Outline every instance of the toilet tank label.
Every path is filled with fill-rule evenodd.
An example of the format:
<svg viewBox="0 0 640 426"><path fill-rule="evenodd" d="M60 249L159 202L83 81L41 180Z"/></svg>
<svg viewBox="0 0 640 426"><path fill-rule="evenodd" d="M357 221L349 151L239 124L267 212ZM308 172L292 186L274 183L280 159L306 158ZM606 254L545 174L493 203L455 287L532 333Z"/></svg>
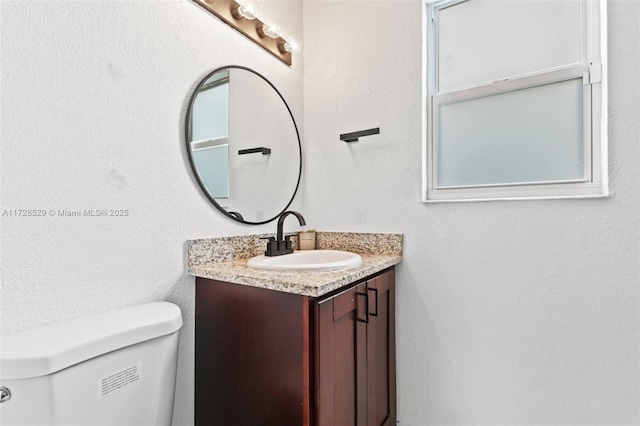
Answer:
<svg viewBox="0 0 640 426"><path fill-rule="evenodd" d="M141 361L131 366L126 367L114 373L108 375L98 380L99 396L103 397L109 394L135 382L141 379L142 370L141 367Z"/></svg>

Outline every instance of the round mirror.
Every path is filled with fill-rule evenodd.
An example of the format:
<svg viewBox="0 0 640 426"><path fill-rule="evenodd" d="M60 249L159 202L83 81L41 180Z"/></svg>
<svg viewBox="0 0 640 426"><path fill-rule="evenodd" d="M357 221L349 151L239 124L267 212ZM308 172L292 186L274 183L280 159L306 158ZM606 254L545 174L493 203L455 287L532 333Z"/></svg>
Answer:
<svg viewBox="0 0 640 426"><path fill-rule="evenodd" d="M191 99L186 118L186 139L190 162L200 188L213 205L228 217L240 222L250 224L262 224L272 221L289 207L300 183L302 160L301 145L298 130L290 109L279 91L265 77L250 69L239 66L228 66L215 70L206 76L197 87Z"/></svg>

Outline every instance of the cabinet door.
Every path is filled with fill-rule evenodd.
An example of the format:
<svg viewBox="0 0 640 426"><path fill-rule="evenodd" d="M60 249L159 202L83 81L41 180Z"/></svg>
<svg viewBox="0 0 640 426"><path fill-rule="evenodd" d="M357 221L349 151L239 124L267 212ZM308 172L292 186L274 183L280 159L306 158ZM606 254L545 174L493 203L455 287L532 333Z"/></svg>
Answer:
<svg viewBox="0 0 640 426"><path fill-rule="evenodd" d="M367 356L368 426L382 426L395 425L396 419L395 346L395 283L394 270L392 270L367 281L367 288L370 320L367 326Z"/></svg>
<svg viewBox="0 0 640 426"><path fill-rule="evenodd" d="M329 299L320 302L314 305L316 326L315 350L316 354L315 374L316 426L367 426L367 322L367 299L366 282L347 290Z"/></svg>
<svg viewBox="0 0 640 426"><path fill-rule="evenodd" d="M309 347L309 302L307 297L283 292L205 279L196 278L195 369L195 426L223 425L228 426L297 426L310 424Z"/></svg>

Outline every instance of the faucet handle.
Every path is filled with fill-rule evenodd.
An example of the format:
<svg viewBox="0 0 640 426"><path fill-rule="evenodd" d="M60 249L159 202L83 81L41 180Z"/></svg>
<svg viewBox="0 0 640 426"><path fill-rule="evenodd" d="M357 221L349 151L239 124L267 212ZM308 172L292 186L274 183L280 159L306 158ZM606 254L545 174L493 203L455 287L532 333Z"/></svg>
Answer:
<svg viewBox="0 0 640 426"><path fill-rule="evenodd" d="M277 253L279 249L278 242L277 242L275 237L273 236L270 236L266 237L259 237L260 239L267 240L267 245L265 253L266 256L271 256L274 254L272 253Z"/></svg>
<svg viewBox="0 0 640 426"><path fill-rule="evenodd" d="M290 239L293 236L297 236L297 233L293 232L295 233L288 233L284 235L284 238L285 250L291 250L292 248L292 243Z"/></svg>

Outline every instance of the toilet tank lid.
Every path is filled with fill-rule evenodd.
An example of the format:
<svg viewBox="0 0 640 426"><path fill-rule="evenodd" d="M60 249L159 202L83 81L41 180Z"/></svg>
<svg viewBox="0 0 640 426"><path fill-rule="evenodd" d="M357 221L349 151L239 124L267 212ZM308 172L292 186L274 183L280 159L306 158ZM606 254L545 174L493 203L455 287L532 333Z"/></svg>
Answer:
<svg viewBox="0 0 640 426"><path fill-rule="evenodd" d="M176 332L183 325L180 307L168 302L154 302L47 326L10 335L0 337L0 379L21 379L51 374L78 363L109 352L151 339Z"/></svg>

